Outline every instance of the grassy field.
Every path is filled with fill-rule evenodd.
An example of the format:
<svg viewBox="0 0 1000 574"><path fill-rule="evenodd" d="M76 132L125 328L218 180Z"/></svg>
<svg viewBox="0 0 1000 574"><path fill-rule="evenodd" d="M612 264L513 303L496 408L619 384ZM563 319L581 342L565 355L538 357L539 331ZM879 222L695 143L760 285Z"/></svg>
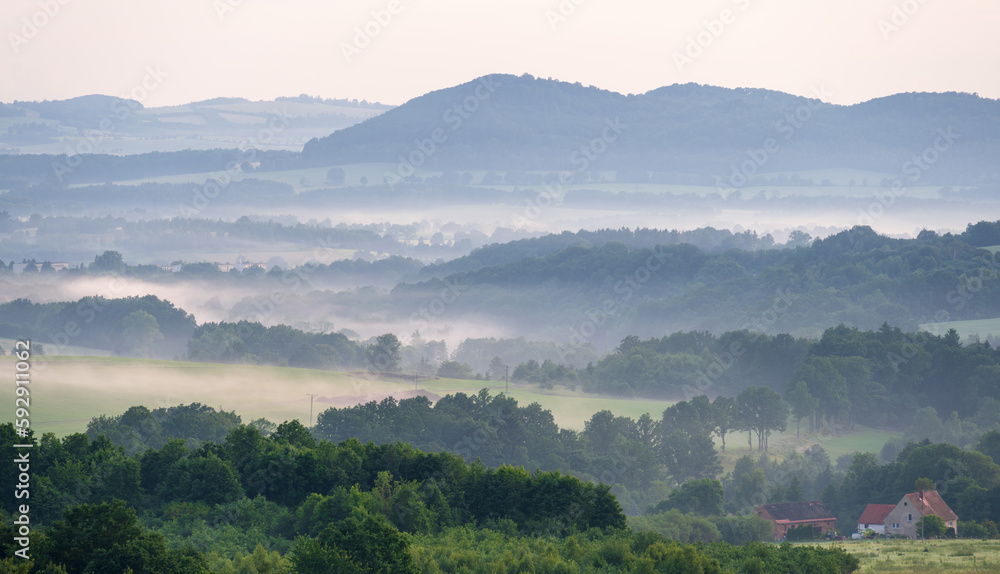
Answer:
<svg viewBox="0 0 1000 574"><path fill-rule="evenodd" d="M71 356L83 356L108 357L112 355L111 351L80 346L66 345L59 348L59 353ZM15 340L0 337L0 348L2 348L5 354L9 354L14 349ZM44 351L46 346L42 343Z"/></svg>
<svg viewBox="0 0 1000 574"><path fill-rule="evenodd" d="M275 422L296 419L304 422L309 419L310 405L309 393L314 393L313 417L331 406L347 406L413 390L413 383L381 380L364 374L291 368L195 363L102 357L36 357L32 370L32 427L39 432L53 432L59 435L83 431L91 418L102 414L119 415L131 406L143 405L151 409L197 402L239 414L245 422L262 417ZM619 400L575 394L564 395L548 394L535 389L512 387L510 394L522 404L537 402L551 411L560 427L582 430L584 422L597 412L606 408L619 415L637 417L646 411L658 418L667 404L641 400ZM494 381L420 380L418 388L441 396L459 391L474 393L485 386L497 393L504 391ZM0 398L13 405L13 385L4 385L0 390ZM0 357L0 371L13 372L13 356ZM10 420L12 412L0 419Z"/></svg>
<svg viewBox="0 0 1000 574"><path fill-rule="evenodd" d="M923 574L938 573L961 574L1000 572L1000 541L992 540L930 540L925 542L913 540L883 540L879 541L858 541L822 543L824 545L838 545L859 558L861 563L859 573L902 573Z"/></svg>
<svg viewBox="0 0 1000 574"><path fill-rule="evenodd" d="M763 192L770 197L869 197L879 191L880 181L888 175L856 170L831 170L787 172L786 176L796 175L818 183L798 186L748 185L739 189L745 199ZM602 172L600 182L570 184L564 188L567 192L590 191L677 195L695 194L702 197L719 194L721 189L713 185L685 185L679 184L614 182L615 172ZM290 184L298 192L330 187L325 180L329 167L246 173L233 176L234 180L249 178L275 181ZM337 166L345 170L345 184L350 187L359 185L361 177L366 176L370 185L381 185L385 172L394 173L398 165L391 163L360 163ZM165 183L203 183L212 173L190 173L120 181L114 182L123 185L135 185L152 182ZM940 186L915 186L907 188L907 197L938 199ZM484 187L508 191L518 188L541 187L536 185L489 185ZM485 171L472 171L472 185L480 187ZM421 177L435 177L441 175L441 171L417 170L416 174ZM828 180L831 185L818 185L822 180ZM764 174L770 178L779 174ZM493 172L502 176L505 172Z"/></svg>
<svg viewBox="0 0 1000 574"><path fill-rule="evenodd" d="M949 329L955 329L964 342L972 335L976 335L983 339L990 335L1000 336L1000 318L994 319L987 319L931 323L927 323L919 325L920 329L939 336L946 334Z"/></svg>
<svg viewBox="0 0 1000 574"><path fill-rule="evenodd" d="M332 406L342 407L384 398L388 395L403 396L414 389L414 383L381 379L362 372L345 372L276 367L163 361L108 357L36 357L32 369L32 427L39 432L53 432L60 435L84 431L91 418L101 415L119 415L131 406L142 405L152 409L196 402L238 413L245 423L262 417L277 423L294 418L306 423L310 417L310 393L316 395L312 408L312 418ZM618 399L562 390L547 391L534 386L512 385L508 394L524 405L536 402L553 413L554 420L561 427L580 431L595 412L606 410L635 419L647 412L657 421L671 402L642 399ZM793 424L784 432L771 435L769 454L779 459L794 452L802 452L815 443L824 446L833 462L840 456L857 451L878 453L893 432L860 427L851 431L810 433L803 429L797 441ZM447 379L425 379L419 381L416 388L438 396L463 392L471 395L486 387L494 394L504 392L503 382ZM727 434L727 452L719 454L727 471L744 455L760 456L755 447L748 447L746 432ZM13 373L13 356L0 357L0 372ZM0 386L0 399L13 404L13 385ZM10 420L11 413L0 420Z"/></svg>

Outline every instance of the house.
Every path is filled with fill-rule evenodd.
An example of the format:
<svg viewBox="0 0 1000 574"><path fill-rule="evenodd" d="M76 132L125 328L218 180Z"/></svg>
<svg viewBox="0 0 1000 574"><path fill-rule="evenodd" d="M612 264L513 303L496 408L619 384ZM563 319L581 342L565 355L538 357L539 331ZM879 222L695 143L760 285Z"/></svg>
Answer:
<svg viewBox="0 0 1000 574"><path fill-rule="evenodd" d="M785 537L789 529L806 525L813 527L814 536L819 537L829 531L835 530L836 518L819 501L802 501L758 506L754 513L774 523L774 539L779 540Z"/></svg>
<svg viewBox="0 0 1000 574"><path fill-rule="evenodd" d="M858 520L858 533L862 534L869 529L879 534L886 535L885 522L885 517L897 506L892 504L868 504L864 511Z"/></svg>
<svg viewBox="0 0 1000 574"><path fill-rule="evenodd" d="M958 517L944 501L936 490L925 491L921 490L916 492L904 495L885 518L886 534L916 538L920 536L917 524L923 516L934 514L940 517L944 522L947 528L953 528L957 532Z"/></svg>

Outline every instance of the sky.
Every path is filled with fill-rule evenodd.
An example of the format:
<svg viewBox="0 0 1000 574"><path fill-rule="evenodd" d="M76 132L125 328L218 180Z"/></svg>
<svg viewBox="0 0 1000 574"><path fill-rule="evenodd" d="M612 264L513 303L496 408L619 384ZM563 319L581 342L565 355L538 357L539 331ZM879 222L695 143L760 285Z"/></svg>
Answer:
<svg viewBox="0 0 1000 574"><path fill-rule="evenodd" d="M240 96L255 100L303 94L398 104L433 90L453 86L490 73L530 74L627 93L640 93L666 85L691 82L729 87L768 88L845 105L905 91L960 91L1000 99L1000 3L996 0L267 0L0 0L0 101L60 99L95 93L132 97L147 106L174 105L216 97Z"/></svg>

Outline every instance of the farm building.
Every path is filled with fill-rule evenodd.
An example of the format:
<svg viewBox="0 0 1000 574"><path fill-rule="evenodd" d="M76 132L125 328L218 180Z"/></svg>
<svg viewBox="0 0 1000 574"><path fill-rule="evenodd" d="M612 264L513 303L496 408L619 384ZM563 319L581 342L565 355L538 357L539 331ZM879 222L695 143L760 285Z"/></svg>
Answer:
<svg viewBox="0 0 1000 574"><path fill-rule="evenodd" d="M894 509L896 505L890 504L868 504L864 511L858 520L858 533L862 534L869 529L879 534L886 535L885 520L886 516Z"/></svg>
<svg viewBox="0 0 1000 574"><path fill-rule="evenodd" d="M923 516L934 514L940 517L948 528L957 529L958 517L947 504L936 490L926 491L921 490L916 492L904 495L894 508L885 518L886 533L893 535L902 535L908 538L917 538L920 534L917 528L917 524Z"/></svg>
<svg viewBox="0 0 1000 574"><path fill-rule="evenodd" d="M785 537L789 529L806 525L812 526L814 530L814 536L819 537L829 531L835 530L836 519L819 501L803 501L765 505L761 505L755 510L756 514L771 521L774 525L774 539L779 540Z"/></svg>

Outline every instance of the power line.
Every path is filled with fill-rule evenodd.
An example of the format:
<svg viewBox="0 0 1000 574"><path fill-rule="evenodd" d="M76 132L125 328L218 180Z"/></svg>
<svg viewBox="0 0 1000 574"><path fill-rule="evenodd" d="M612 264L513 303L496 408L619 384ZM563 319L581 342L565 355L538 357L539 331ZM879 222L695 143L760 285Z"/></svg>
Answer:
<svg viewBox="0 0 1000 574"><path fill-rule="evenodd" d="M311 427L313 426L313 403L314 397L318 395L311 393L307 394L310 398L310 412L308 422L308 426Z"/></svg>

